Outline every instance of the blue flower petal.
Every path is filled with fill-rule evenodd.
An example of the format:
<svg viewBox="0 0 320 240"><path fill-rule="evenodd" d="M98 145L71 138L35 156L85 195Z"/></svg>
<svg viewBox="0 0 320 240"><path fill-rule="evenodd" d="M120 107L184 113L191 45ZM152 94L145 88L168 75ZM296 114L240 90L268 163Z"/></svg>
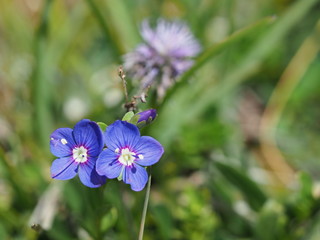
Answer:
<svg viewBox="0 0 320 240"><path fill-rule="evenodd" d="M50 137L50 149L53 155L57 156L58 157L64 157L71 156L72 154L72 148L76 145L74 140L73 137L72 132L73 130L69 128L59 128L52 133Z"/></svg>
<svg viewBox="0 0 320 240"><path fill-rule="evenodd" d="M116 120L113 124L112 124L108 126L104 135L107 147L113 151L118 148L126 147L133 147L138 141L140 137L140 133L138 127L132 124L125 121Z"/></svg>
<svg viewBox="0 0 320 240"><path fill-rule="evenodd" d="M157 162L158 162L162 155L164 151L163 147L162 146L158 141L151 137L147 136L142 136L137 144L134 148L134 150L138 156L141 155L141 157L136 159L136 163L143 166L148 166L152 165Z"/></svg>
<svg viewBox="0 0 320 240"><path fill-rule="evenodd" d="M105 183L106 182L106 178L104 176L100 176L96 171L95 166L95 159L91 158L89 158L87 162L80 164L79 169L79 177L81 182L86 186L91 188L95 188L99 187Z"/></svg>
<svg viewBox="0 0 320 240"><path fill-rule="evenodd" d="M129 167L125 167L125 169L123 175L123 181L126 183L131 185L131 189L135 191L141 191L145 186L148 180L148 175L144 167L142 167L136 164L134 164Z"/></svg>
<svg viewBox="0 0 320 240"><path fill-rule="evenodd" d="M51 166L51 177L56 179L63 180L67 180L72 178L77 174L78 168L78 164L71 158L73 157L64 157L66 158L61 158L54 160Z"/></svg>
<svg viewBox="0 0 320 240"><path fill-rule="evenodd" d="M75 126L73 132L74 139L78 146L85 146L88 150L88 154L91 156L96 157L99 155L103 148L103 137L102 132L99 126L94 122L87 119L86 119L79 121Z"/></svg>
<svg viewBox="0 0 320 240"><path fill-rule="evenodd" d="M123 166L118 160L118 155L109 149L107 149L103 151L99 156L96 163L96 169L99 174L102 175L106 176L106 177L111 179L113 178L117 178L120 174Z"/></svg>

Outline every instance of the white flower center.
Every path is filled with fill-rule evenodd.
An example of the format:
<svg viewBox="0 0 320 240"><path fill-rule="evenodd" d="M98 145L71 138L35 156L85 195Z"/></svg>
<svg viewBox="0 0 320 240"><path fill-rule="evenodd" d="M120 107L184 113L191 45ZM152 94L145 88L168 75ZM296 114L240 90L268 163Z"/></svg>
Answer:
<svg viewBox="0 0 320 240"><path fill-rule="evenodd" d="M132 165L134 161L136 158L136 157L135 153L130 151L128 148L125 148L121 150L121 154L118 159L121 164L128 166ZM117 148L116 151L114 152L117 152Z"/></svg>
<svg viewBox="0 0 320 240"><path fill-rule="evenodd" d="M82 146L81 147L77 147L73 149L73 158L75 161L75 162L79 163L83 163L87 161L88 159L87 149Z"/></svg>

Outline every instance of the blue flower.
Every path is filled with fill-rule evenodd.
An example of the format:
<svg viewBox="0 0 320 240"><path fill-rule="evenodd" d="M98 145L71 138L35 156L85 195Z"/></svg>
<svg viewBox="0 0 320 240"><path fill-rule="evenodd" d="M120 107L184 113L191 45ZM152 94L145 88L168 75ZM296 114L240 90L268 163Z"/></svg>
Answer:
<svg viewBox="0 0 320 240"><path fill-rule="evenodd" d="M141 136L138 127L125 121L118 120L106 128L104 135L105 141L107 148L100 154L96 163L96 170L100 175L104 175L108 178L118 178L123 179L124 182L131 185L131 189L135 191L141 191L147 183L148 177L145 167L152 165L159 161L164 151L164 150L161 144L153 138L148 136Z"/></svg>
<svg viewBox="0 0 320 240"><path fill-rule="evenodd" d="M73 130L70 128L59 128L52 133L50 137L50 149L53 155L59 158L54 160L51 167L51 177L60 180L67 180L73 178L78 173L82 183L87 186L92 188L99 187L106 182L106 177L98 175L95 169L95 164L98 156L103 149L104 144L103 141L103 134L99 127L95 122L85 119L80 121L75 125Z"/></svg>
<svg viewBox="0 0 320 240"><path fill-rule="evenodd" d="M201 47L197 41L193 36L187 25L178 21L170 22L160 19L155 29L152 29L147 21L142 22L141 33L142 37L145 42L138 45L134 51L129 53L124 56L124 67L128 74L128 75L141 82L141 88L145 89L152 85L157 85L157 91L159 99L163 97L167 89L173 84L175 79L193 65L193 61L191 58L195 57L200 51Z"/></svg>

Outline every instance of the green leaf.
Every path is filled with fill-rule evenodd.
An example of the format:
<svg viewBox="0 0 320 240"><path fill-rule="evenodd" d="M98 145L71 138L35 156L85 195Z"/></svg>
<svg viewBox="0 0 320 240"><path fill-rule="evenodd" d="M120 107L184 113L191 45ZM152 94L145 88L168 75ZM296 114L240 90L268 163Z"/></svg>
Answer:
<svg viewBox="0 0 320 240"><path fill-rule="evenodd" d="M140 115L139 114L135 114L130 120L129 122L133 124L137 125L138 121L140 117Z"/></svg>
<svg viewBox="0 0 320 240"><path fill-rule="evenodd" d="M106 123L101 122L97 122L97 123L102 131L105 132L105 131L108 126L109 125L104 124Z"/></svg>
<svg viewBox="0 0 320 240"><path fill-rule="evenodd" d="M262 207L265 202L267 198L266 196L258 186L249 178L244 174L238 170L232 167L222 163L216 161L215 165L217 168L229 182L235 186L243 195L247 200L249 205L255 210L257 211Z"/></svg>
<svg viewBox="0 0 320 240"><path fill-rule="evenodd" d="M134 116L134 112L133 111L129 111L131 112L128 112L123 116L122 121L125 121L130 122L131 118Z"/></svg>
<svg viewBox="0 0 320 240"><path fill-rule="evenodd" d="M255 235L255 239L263 240L278 239L289 239L285 236L286 234L286 228L287 218L284 212L284 207L279 203L273 200L269 200L263 207L262 210L258 216L256 221L255 230L254 228Z"/></svg>

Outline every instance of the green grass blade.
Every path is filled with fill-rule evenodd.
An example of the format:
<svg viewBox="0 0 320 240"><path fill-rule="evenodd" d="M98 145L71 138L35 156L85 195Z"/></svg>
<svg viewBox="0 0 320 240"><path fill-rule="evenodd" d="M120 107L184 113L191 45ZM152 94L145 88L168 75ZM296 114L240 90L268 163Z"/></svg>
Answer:
<svg viewBox="0 0 320 240"><path fill-rule="evenodd" d="M118 42L114 41L113 41L112 37L113 35L112 31L108 26L99 8L94 0L86 0L87 3L91 10L93 14L96 18L100 26L102 32L107 42L110 42L115 46L110 48L112 51L113 56L117 59L119 59L119 55L121 55L122 49L121 51L121 47Z"/></svg>
<svg viewBox="0 0 320 240"><path fill-rule="evenodd" d="M112 38L113 36L113 41L119 42L121 49L121 54L125 53L135 47L140 41L140 37L138 31L137 26L133 20L132 11L130 11L128 4L123 0L109 0L105 2L107 13L106 17L107 21L107 24L113 33Z"/></svg>
<svg viewBox="0 0 320 240"><path fill-rule="evenodd" d="M49 124L51 118L48 105L50 88L48 88L47 78L45 76L45 67L47 58L46 53L48 33L49 23L49 16L53 0L47 0L44 4L43 14L42 15L40 25L36 34L35 41L35 54L36 64L33 72L32 81L32 93L33 103L35 107L34 110L34 116L33 127L36 137L37 135L38 142L44 145L47 143L50 130Z"/></svg>
<svg viewBox="0 0 320 240"><path fill-rule="evenodd" d="M105 5L101 5L101 2L93 0L85 0L96 18L105 37L107 41L113 45L113 54L116 59L120 60L120 56L130 49L134 47L139 41L139 37L137 29L132 19L130 11L124 1L120 0L114 0L106 1ZM106 14L102 14L100 9L102 6Z"/></svg>
<svg viewBox="0 0 320 240"><path fill-rule="evenodd" d="M218 170L222 173L225 178L241 192L248 202L248 203L252 208L253 209L257 211L261 208L267 199L266 195L265 195L255 183L245 175L236 169L232 167L222 163L216 162L215 165Z"/></svg>

